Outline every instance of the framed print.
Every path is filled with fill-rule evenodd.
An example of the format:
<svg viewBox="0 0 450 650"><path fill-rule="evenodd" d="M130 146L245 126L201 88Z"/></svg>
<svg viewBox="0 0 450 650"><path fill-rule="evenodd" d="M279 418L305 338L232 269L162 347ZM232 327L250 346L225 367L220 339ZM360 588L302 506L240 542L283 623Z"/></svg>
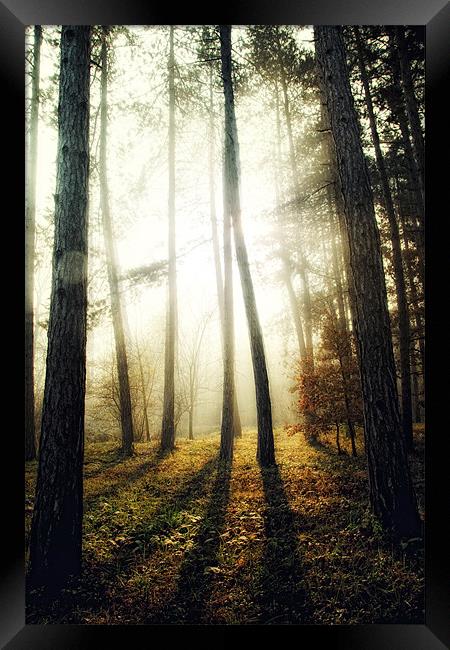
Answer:
<svg viewBox="0 0 450 650"><path fill-rule="evenodd" d="M450 643L445 522L445 476L441 411L447 400L435 377L446 335L436 307L442 300L433 266L446 255L440 224L446 220L437 198L447 183L438 153L447 120L442 90L448 71L450 9L443 0L388 3L258 3L207 12L188 6L172 10L139 2L44 3L4 0L0 4L0 51L8 136L6 193L15 184L12 223L17 224L17 251L25 250L24 284L12 291L22 318L21 287L26 287L26 429L31 418L34 433L26 436L24 485L22 433L7 432L9 466L0 606L2 648L85 648L115 640L144 648L155 643L155 631L172 643L253 643L271 629L270 643L288 630L294 641L352 650L441 650ZM33 408L30 412L28 367L30 348Z"/></svg>

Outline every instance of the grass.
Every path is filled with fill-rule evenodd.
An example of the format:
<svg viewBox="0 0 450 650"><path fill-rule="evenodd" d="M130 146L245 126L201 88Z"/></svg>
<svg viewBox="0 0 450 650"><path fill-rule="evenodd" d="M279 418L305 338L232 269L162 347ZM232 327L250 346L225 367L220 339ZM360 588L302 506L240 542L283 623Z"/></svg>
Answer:
<svg viewBox="0 0 450 650"><path fill-rule="evenodd" d="M365 461L362 452L355 460L349 455L338 456L326 436L318 447L307 446L299 435L288 437L284 431L276 430L277 467L261 471L256 462L256 431L248 431L237 441L231 470L218 464L219 437L178 441L176 452L165 457L158 456L156 443L137 444L135 457L122 461L113 446L103 443L87 445L85 460L84 567L82 577L71 584L57 601L47 601L40 592L28 594L27 623L136 624L303 624L424 623L423 548L411 544L395 545L368 513ZM423 429L418 429L411 463L420 505L423 501ZM36 463L26 464L26 528L29 532Z"/></svg>

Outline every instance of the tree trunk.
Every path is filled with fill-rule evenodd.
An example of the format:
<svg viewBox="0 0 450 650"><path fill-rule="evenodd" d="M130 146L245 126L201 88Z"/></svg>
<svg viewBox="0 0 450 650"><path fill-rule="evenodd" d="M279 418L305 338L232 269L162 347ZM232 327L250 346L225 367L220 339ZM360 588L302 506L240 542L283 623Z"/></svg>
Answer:
<svg viewBox="0 0 450 650"><path fill-rule="evenodd" d="M210 99L209 114L210 118L209 125L209 178L210 200L210 208L213 248L215 267L216 282L222 338L222 348L223 350L224 328L224 290L221 265L220 256L220 250L217 223L215 196L214 171L214 113L213 94L212 73L213 69L210 65ZM233 431L234 429L234 437L238 438L242 437L242 429L238 405L236 390L234 390ZM231 322L232 334L234 340L234 323L232 318ZM232 282L232 276L229 277L229 282Z"/></svg>
<svg viewBox="0 0 450 650"><path fill-rule="evenodd" d="M347 300L349 316L348 322L352 325L353 332L356 333L357 324L356 321L356 301L351 277L350 258L348 236L344 216L344 205L337 168L336 156L332 140L331 129L328 117L323 101L321 103L321 114L322 128L325 134L324 146L325 152L325 157L329 160L330 178L333 183L334 200L336 207L339 236L341 243L342 257L345 280L346 291L344 295Z"/></svg>
<svg viewBox="0 0 450 650"><path fill-rule="evenodd" d="M425 366L425 352L424 327L418 307L419 301L419 295L417 292L416 282L413 267L412 269L409 253L409 244L406 232L406 222L401 203L399 199L398 207L398 211L402 228L403 240L406 256L406 265L408 282L410 293L410 300L413 306L413 310L414 320L419 340L420 357L423 370Z"/></svg>
<svg viewBox="0 0 450 650"><path fill-rule="evenodd" d="M190 391L190 398L189 419L189 440L193 440L194 438L193 431L194 409L194 394L192 381L191 380Z"/></svg>
<svg viewBox="0 0 450 650"><path fill-rule="evenodd" d="M168 211L169 226L168 239L168 301L166 319L164 391L163 413L161 435L161 449L165 451L174 449L175 443L175 425L174 418L175 396L175 356L177 320L176 312L177 306L175 228L175 116L174 53L174 27L170 26L169 81L169 188Z"/></svg>
<svg viewBox="0 0 450 650"><path fill-rule="evenodd" d="M145 380L143 369L142 360L140 351L139 346L136 339L136 348L138 360L139 370L141 383L141 387L143 402L143 409L144 427L146 436L146 440L148 443L151 439L148 417L147 404L148 400L147 396Z"/></svg>
<svg viewBox="0 0 450 650"><path fill-rule="evenodd" d="M293 135L287 84L284 68L281 58L281 45L278 39L278 50L281 82L282 86L284 103L284 112L288 137L290 160L293 185L295 192L295 199L299 201L300 195L298 180L299 175ZM309 288L309 284L308 271L305 264L305 260L302 248L299 247L300 267L303 289L305 333L305 340L307 360L314 369L314 359L312 337L312 323L311 300ZM299 215L299 219L301 224L301 215Z"/></svg>
<svg viewBox="0 0 450 650"><path fill-rule="evenodd" d="M234 309L233 302L232 259L231 224L231 202L229 180L224 168L223 183L224 205L223 240L224 244L224 273L223 296L223 361L224 369L221 436L220 459L226 462L231 462L233 454L235 388L234 375L234 351L233 318Z"/></svg>
<svg viewBox="0 0 450 650"><path fill-rule="evenodd" d="M227 202L232 216L237 261L239 270L248 325L255 383L258 431L257 459L262 466L267 466L275 463L275 459L269 384L261 329L257 310L255 297L241 221L239 190L239 158L237 130L234 106L234 95L232 81L231 42L231 26L220 26L221 58L225 105L225 185L228 196Z"/></svg>
<svg viewBox="0 0 450 650"><path fill-rule="evenodd" d="M414 229L414 240L421 253L423 264L424 252L424 218L425 206L423 190L423 181L420 176L417 160L414 154L410 139L410 133L401 82L400 63L395 38L395 34L396 26L389 29L389 41L393 87L394 95L389 95L391 112L398 123L400 129L404 150L408 165L407 171L409 186L409 190L412 196L417 218L419 223L419 227ZM423 270L421 270L422 276L423 282Z"/></svg>
<svg viewBox="0 0 450 650"><path fill-rule="evenodd" d="M119 289L118 270L118 262L113 237L109 200L109 191L107 175L107 130L108 108L107 104L108 82L108 27L102 27L101 72L101 111L100 142L100 189L101 209L111 305L111 311L114 335L119 391L121 425L122 435L122 453L126 456L131 456L133 452L133 426L127 355L124 331L123 314Z"/></svg>
<svg viewBox="0 0 450 650"><path fill-rule="evenodd" d="M340 445L340 427L339 422L337 422L335 423L336 433L336 443L338 454L339 456L342 453Z"/></svg>
<svg viewBox="0 0 450 650"><path fill-rule="evenodd" d="M382 188L385 210L389 221L393 258L393 264L399 325L400 368L402 415L403 433L407 449L410 450L413 446L412 419L411 372L410 359L410 327L401 249L398 225L381 147L370 89L368 74L365 66L364 53L359 29L354 27L358 56L359 69L364 90L365 98L378 170Z"/></svg>
<svg viewBox="0 0 450 650"><path fill-rule="evenodd" d="M276 106L276 129L277 133L276 160L276 164L274 172L276 196L277 211L278 219L278 243L280 251L280 256L282 264L282 276L287 290L298 343L300 358L303 362L306 361L307 355L303 325L300 312L298 299L293 286L292 279L292 272L288 253L286 249L283 230L284 230L281 215L282 208L281 193L278 170L281 168L281 122L280 115L278 86L275 82Z"/></svg>
<svg viewBox="0 0 450 650"><path fill-rule="evenodd" d="M375 514L385 526L394 530L397 535L413 537L421 533L421 525L408 465L408 460L401 430L392 342L383 267L369 174L360 139L358 120L350 87L342 29L338 26L315 26L316 60L330 121L343 197L345 218L348 235L351 271L356 301L357 331L364 411L364 424L368 465L370 501Z"/></svg>
<svg viewBox="0 0 450 650"><path fill-rule="evenodd" d="M48 333L48 344L39 463L30 544L30 579L33 584L59 588L70 575L79 573L81 569L81 551L83 498L84 411L85 407L87 282L88 227L87 218L89 149L89 114L90 46L91 26L62 26L58 118L59 124L55 205L55 232L51 299Z"/></svg>
<svg viewBox="0 0 450 650"><path fill-rule="evenodd" d="M40 52L42 37L42 28L39 24L34 29L34 38L30 127L28 147L27 182L25 233L25 339L25 461L36 459L35 405L34 384L34 260L35 238L36 188L37 147L38 129L40 74Z"/></svg>
<svg viewBox="0 0 450 650"><path fill-rule="evenodd" d="M333 209L332 190L332 185L327 185L327 201L330 218L330 223L332 251L332 264L336 285L338 313L339 351L339 361L343 386L343 393L346 412L347 424L351 440L352 454L356 458L357 453L355 440L356 436L354 424L351 417L350 402L350 393L348 385L350 377L350 363L352 355L350 333L348 328L344 300L344 293L342 287L340 268L334 233L335 222ZM338 182L336 164L331 146L329 133L325 131L325 139L324 143L325 157L329 160L331 176L333 181L338 218L336 226L340 233L348 296L352 323L356 332L356 304L354 291L351 280L350 261L348 238L343 216L344 212L342 197L338 189ZM323 105L321 105L322 128L326 129L327 121Z"/></svg>
<svg viewBox="0 0 450 650"><path fill-rule="evenodd" d="M338 318L338 325L341 332L348 332L347 321L345 311L344 297L341 276L338 254L335 237L335 222L333 210L332 191L331 185L328 185L327 190L327 202L330 219L331 258L333 274L335 281L336 298Z"/></svg>
<svg viewBox="0 0 450 650"><path fill-rule="evenodd" d="M304 332L299 309L298 299L293 286L292 281L290 265L286 256L282 251L283 278L288 294L293 320L298 342L300 358L302 361L306 361L308 357L305 342Z"/></svg>
<svg viewBox="0 0 450 650"><path fill-rule="evenodd" d="M425 197L424 184L424 170L425 166L424 143L420 120L408 58L404 27L400 26L394 27L396 50L399 58L399 62L403 94L404 94L406 110L408 117L412 138L413 150L417 164L421 193Z"/></svg>

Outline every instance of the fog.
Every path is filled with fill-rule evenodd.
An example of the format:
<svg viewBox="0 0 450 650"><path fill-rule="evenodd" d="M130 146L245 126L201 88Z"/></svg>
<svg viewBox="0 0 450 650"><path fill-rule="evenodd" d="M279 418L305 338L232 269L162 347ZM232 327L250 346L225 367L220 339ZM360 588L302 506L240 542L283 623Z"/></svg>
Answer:
<svg viewBox="0 0 450 650"><path fill-rule="evenodd" d="M147 267L167 259L168 154L168 95L166 85L168 45L167 27L131 28L132 45L123 33L115 37L112 79L109 84L108 171L111 213L121 278L121 294L126 321L126 339L137 438L144 434L142 383L146 386L151 437L158 437L161 428L166 298L166 277L144 274L133 283L128 277L133 270ZM207 77L190 83L198 97L187 100L184 95L191 71L198 68L192 30L176 28L175 56L177 61L176 158L176 227L178 330L176 376L176 406L181 412L176 436L187 436L187 415L184 402L190 363L201 335L196 364L198 378L194 414L194 437L220 431L223 374L220 325L212 243L208 154ZM248 67L245 87L235 93L240 152L242 221L263 335L269 375L274 425L278 427L295 420L290 389L299 351L286 291L280 280L279 239L293 234L277 232L276 174L286 203L293 199L287 166L276 170L276 127L274 107L264 83ZM93 65L91 88L91 169L89 209L89 323L87 350L86 432L88 439L120 434L114 347L99 200L97 161L99 134L99 74ZM56 125L58 48L46 41L42 45L41 96L38 143L36 271L35 305L36 321L36 378L42 399L50 292L57 133ZM255 393L248 333L238 269L234 260L235 365L237 397L243 427L256 427ZM296 235L302 238L311 269L310 282L313 292L322 290L328 272L316 231L308 225L320 214L313 198L304 201L305 222ZM223 95L218 77L215 86L214 191L220 240L222 236L222 191ZM295 135L298 145L320 112L318 104L304 99L295 121ZM316 163L307 157L298 159L299 186L307 185ZM311 49L312 30L299 28L295 34L300 48ZM234 52L237 63L245 64L245 45ZM245 39L245 28L235 28L233 39ZM280 154L287 159L288 145L284 134ZM300 277L293 274L295 290L301 291Z"/></svg>

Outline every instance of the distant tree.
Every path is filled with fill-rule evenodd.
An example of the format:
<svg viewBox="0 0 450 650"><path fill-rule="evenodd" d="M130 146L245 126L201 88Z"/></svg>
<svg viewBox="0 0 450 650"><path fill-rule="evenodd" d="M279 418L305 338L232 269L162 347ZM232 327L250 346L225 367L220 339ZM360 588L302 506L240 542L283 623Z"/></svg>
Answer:
<svg viewBox="0 0 450 650"><path fill-rule="evenodd" d="M169 161L169 186L168 209L168 289L164 376L164 400L161 433L161 449L165 451L174 449L175 443L175 361L177 330L177 309L175 227L175 83L174 76L175 68L174 45L174 27L170 25L169 44L169 59L168 63L169 81L169 149L168 153Z"/></svg>
<svg viewBox="0 0 450 650"><path fill-rule="evenodd" d="M314 441L320 434L328 431L332 426L336 426L337 446L340 454L339 437L341 426L345 425L351 441L352 454L356 457L355 426L362 426L362 401L360 379L355 355L351 353L352 343L349 332L341 327L341 323L335 311L332 299L326 296L318 296L314 303L315 319L321 323L321 340L318 348L317 363L313 366L305 360L299 362L293 389L298 393L297 412L308 422L308 426L298 426L298 430L303 429L307 441Z"/></svg>
<svg viewBox="0 0 450 650"><path fill-rule="evenodd" d="M209 100L209 178L210 200L210 211L212 238L218 302L222 337L222 354L223 352L225 323L224 304L224 289L222 267L220 257L220 250L217 221L215 191L214 176L215 176L214 161L214 133L215 129L214 116L213 87L213 66L211 61L209 67L209 87L210 91ZM236 390L234 390L233 399L233 428L235 437L242 437L242 431ZM231 330L231 335L234 341L234 324L232 318L228 325ZM227 284L232 283L232 276L230 270L227 276ZM230 305L228 305L228 312L227 319L231 318Z"/></svg>
<svg viewBox="0 0 450 650"><path fill-rule="evenodd" d="M308 267L305 254L304 235L302 231L304 219L301 208L301 198L299 163L294 134L294 121L291 101L289 90L293 85L308 81L313 65L311 56L301 57L291 27L283 26L270 26L262 25L250 28L253 59L258 70L264 70L266 78L272 82L276 98L277 116L277 132L278 144L281 140L280 117L280 105L284 116L284 125L288 142L289 162L291 178L291 192L293 196L293 201L297 214L297 229L301 233L296 242L299 261L298 270L302 280L304 333L304 353L314 365L314 357L312 329L311 297ZM292 294L288 274L284 274L290 299L292 303ZM295 315L296 331L299 336L299 319ZM300 348L301 354L303 350L303 340L299 337Z"/></svg>
<svg viewBox="0 0 450 650"><path fill-rule="evenodd" d="M413 536L420 534L421 525L408 465L408 460L401 430L392 342L379 234L376 223L372 192L366 160L362 148L357 117L350 87L342 28L334 26L315 26L316 57L321 87L329 116L335 149L344 208L357 313L357 334L364 409L364 425L369 477L370 499L373 510L384 526L393 529L398 535Z"/></svg>
<svg viewBox="0 0 450 650"><path fill-rule="evenodd" d="M107 160L108 78L108 44L109 27L103 25L101 35L101 100L99 165L101 208L110 294L112 319L113 325L119 386L121 426L122 432L122 453L126 456L131 456L133 452L133 425L127 354L124 329L123 308L120 297L118 271L118 261L114 243L109 201L109 192L107 170Z"/></svg>
<svg viewBox="0 0 450 650"><path fill-rule="evenodd" d="M34 383L34 278L35 244L36 183L37 153L40 80L40 51L42 39L42 28L39 24L34 26L34 41L32 71L32 87L30 121L27 164L27 183L25 229L25 264L26 268L25 289L25 461L36 459L35 406Z"/></svg>
<svg viewBox="0 0 450 650"><path fill-rule="evenodd" d="M210 321L213 311L202 316L196 321L195 334L188 340L184 341L180 354L180 391L184 392L188 415L188 436L190 440L194 440L194 418L195 408L197 404L201 385L201 354L203 341L206 329Z"/></svg>
<svg viewBox="0 0 450 650"><path fill-rule="evenodd" d="M353 382L355 391L351 395L351 403L347 398L340 365L334 360L319 350L317 361L313 368L309 365L300 362L298 372L295 377L295 390L298 394L296 405L297 414L308 419L308 426L303 429L305 435L309 441L314 441L334 427L336 432L336 442L338 453L341 454L340 439L340 432L343 425L348 426L349 420L353 427L356 422L360 422L362 418L362 407L361 402L358 398L359 388L357 381ZM290 432L299 431L303 428L302 425L294 425L289 427ZM353 455L356 456L354 437L351 437ZM353 376L357 380L357 375Z"/></svg>
<svg viewBox="0 0 450 650"><path fill-rule="evenodd" d="M86 354L87 271L87 211L88 189L90 55L91 26L67 25L63 26L61 36L60 81L58 116L59 125L57 167L57 184L55 198L55 231L51 303L48 330L48 345L38 473L30 542L30 579L33 584L56 586L64 584L70 575L79 573L81 569L82 499L83 491L82 470L83 466Z"/></svg>
<svg viewBox="0 0 450 650"><path fill-rule="evenodd" d="M235 115L231 52L231 26L220 25L221 62L225 104L224 188L227 203L223 221L231 217L232 221L237 261L240 275L249 333L256 392L258 434L257 459L263 467L275 464L275 458L269 385L262 334L257 310L253 284L249 267L248 255L242 228L239 191L239 151L237 127ZM232 365L225 362L225 371L224 384L233 382ZM229 418L228 430L232 431L233 419L233 407L230 403L224 415ZM227 297L225 293L225 311L227 311ZM224 268L225 275L230 272L230 268ZM225 292L227 286L225 277ZM224 427L224 417L221 425Z"/></svg>

